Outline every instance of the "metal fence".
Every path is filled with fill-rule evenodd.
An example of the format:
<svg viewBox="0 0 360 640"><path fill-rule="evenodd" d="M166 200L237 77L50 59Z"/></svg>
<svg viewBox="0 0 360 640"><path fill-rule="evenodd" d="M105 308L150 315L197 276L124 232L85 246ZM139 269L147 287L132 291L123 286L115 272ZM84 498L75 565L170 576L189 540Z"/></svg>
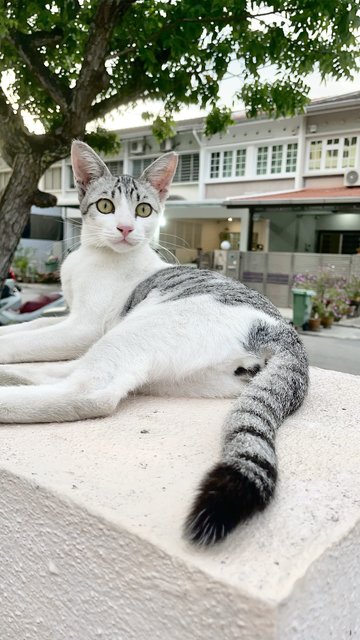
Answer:
<svg viewBox="0 0 360 640"><path fill-rule="evenodd" d="M298 274L307 274L314 275L321 270L329 270L339 277L344 277L348 280L353 276L360 277L360 255L272 252L247 252L227 251L222 262L217 263L212 252L205 254L201 268L214 268L233 278L238 279L251 288L264 294L271 299L274 304L279 307L292 307L292 290L294 276Z"/></svg>
<svg viewBox="0 0 360 640"><path fill-rule="evenodd" d="M271 299L274 304L280 307L292 307L292 296L291 292L294 276L298 274L315 274L322 270L328 270L338 277L343 277L348 280L353 276L360 277L360 255L319 254L274 252L264 253L256 252L240 253L238 276L240 280L250 287L259 291Z"/></svg>

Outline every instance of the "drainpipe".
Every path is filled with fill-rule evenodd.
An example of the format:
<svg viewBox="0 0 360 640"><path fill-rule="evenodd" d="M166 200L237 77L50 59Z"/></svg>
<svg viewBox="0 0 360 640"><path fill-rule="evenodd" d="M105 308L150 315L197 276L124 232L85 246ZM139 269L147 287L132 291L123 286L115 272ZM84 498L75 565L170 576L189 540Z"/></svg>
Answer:
<svg viewBox="0 0 360 640"><path fill-rule="evenodd" d="M294 184L294 189L302 189L304 186L304 180L303 176L305 171L306 151L306 115L301 116L299 131L298 136L298 144L297 165Z"/></svg>
<svg viewBox="0 0 360 640"><path fill-rule="evenodd" d="M198 200L201 201L205 200L205 180L206 164L205 149L202 144L202 142L199 136L197 130L193 129L192 133L199 147L199 172L198 195Z"/></svg>

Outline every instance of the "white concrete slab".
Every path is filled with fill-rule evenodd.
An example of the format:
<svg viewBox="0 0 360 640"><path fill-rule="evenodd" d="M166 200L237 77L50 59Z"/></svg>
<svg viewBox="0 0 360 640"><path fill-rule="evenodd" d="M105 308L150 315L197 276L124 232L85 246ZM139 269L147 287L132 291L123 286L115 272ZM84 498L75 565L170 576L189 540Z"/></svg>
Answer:
<svg viewBox="0 0 360 640"><path fill-rule="evenodd" d="M197 484L205 470L217 459L222 421L231 401L145 398L130 398L112 418L56 425L1 426L0 431L0 519L0 618L1 640L169 640L340 640L360 638L360 444L359 411L360 377L313 368L310 396L303 408L283 425L278 436L280 479L275 501L267 510L236 530L224 544L203 551L191 547L181 538L181 527Z"/></svg>

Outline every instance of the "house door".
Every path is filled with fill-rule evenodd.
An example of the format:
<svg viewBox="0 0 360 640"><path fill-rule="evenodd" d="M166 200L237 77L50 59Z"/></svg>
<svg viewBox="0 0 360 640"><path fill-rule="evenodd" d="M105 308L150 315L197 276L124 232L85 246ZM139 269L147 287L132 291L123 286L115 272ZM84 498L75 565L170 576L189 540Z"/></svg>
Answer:
<svg viewBox="0 0 360 640"><path fill-rule="evenodd" d="M317 251L320 253L349 254L355 254L360 246L360 231L347 231L343 232L339 231L319 231L318 236Z"/></svg>

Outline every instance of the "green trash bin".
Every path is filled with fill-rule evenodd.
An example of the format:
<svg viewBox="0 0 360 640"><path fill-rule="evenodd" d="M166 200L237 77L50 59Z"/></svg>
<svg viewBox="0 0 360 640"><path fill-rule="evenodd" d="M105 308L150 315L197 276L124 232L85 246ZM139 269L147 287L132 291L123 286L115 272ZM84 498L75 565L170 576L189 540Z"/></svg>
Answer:
<svg viewBox="0 0 360 640"><path fill-rule="evenodd" d="M316 294L316 292L312 290L294 288L292 289L293 297L293 323L295 327L303 327L308 321L310 319L312 306L312 299Z"/></svg>

